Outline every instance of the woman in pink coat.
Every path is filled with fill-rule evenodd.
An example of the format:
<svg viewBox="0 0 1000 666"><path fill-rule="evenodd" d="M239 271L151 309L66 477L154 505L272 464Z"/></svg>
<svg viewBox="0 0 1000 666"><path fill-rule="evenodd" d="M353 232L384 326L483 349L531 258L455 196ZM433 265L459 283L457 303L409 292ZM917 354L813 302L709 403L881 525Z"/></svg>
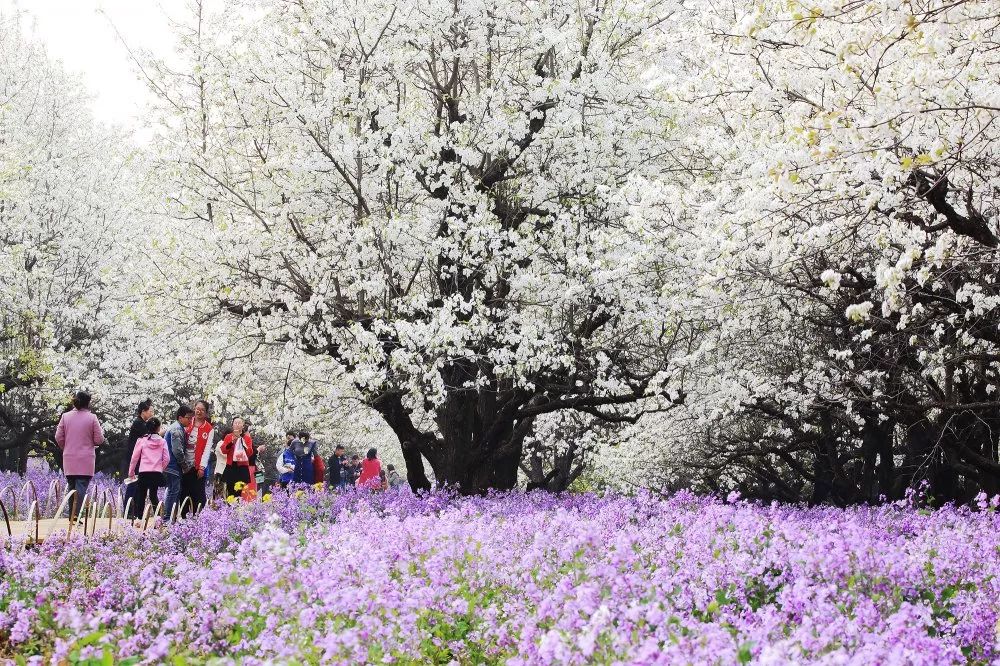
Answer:
<svg viewBox="0 0 1000 666"><path fill-rule="evenodd" d="M106 440L98 418L90 411L91 395L81 390L73 398L73 409L64 413L61 417L56 430L56 443L63 452L63 466L67 481L68 490L76 490L76 495L72 504L71 519L75 519L77 511L95 473L96 448Z"/></svg>
<svg viewBox="0 0 1000 666"><path fill-rule="evenodd" d="M160 421L154 417L147 421L145 425L147 434L137 440L130 462L129 471L129 478L135 477L138 473L136 501L133 514L138 518L143 517L147 495L153 511L158 503L157 490L158 486L163 484L163 473L169 463L169 455L165 440L159 436Z"/></svg>

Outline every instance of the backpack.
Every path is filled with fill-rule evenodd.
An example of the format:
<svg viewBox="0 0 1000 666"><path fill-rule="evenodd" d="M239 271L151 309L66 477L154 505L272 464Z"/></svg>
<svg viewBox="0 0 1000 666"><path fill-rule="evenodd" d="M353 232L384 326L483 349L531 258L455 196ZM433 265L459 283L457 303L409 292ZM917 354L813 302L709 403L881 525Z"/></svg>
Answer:
<svg viewBox="0 0 1000 666"><path fill-rule="evenodd" d="M317 453L316 453L313 460L314 468L314 483L324 483L325 481L326 468L325 463L321 456Z"/></svg>

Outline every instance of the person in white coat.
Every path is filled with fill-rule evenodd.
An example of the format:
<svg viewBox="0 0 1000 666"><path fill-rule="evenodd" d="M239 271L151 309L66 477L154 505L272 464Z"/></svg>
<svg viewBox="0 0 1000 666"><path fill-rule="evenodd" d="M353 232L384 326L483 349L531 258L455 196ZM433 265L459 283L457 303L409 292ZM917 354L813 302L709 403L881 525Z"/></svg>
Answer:
<svg viewBox="0 0 1000 666"><path fill-rule="evenodd" d="M292 444L293 438L289 438L284 449L277 459L276 464L276 469L281 488L286 488L294 479L296 460L296 456Z"/></svg>

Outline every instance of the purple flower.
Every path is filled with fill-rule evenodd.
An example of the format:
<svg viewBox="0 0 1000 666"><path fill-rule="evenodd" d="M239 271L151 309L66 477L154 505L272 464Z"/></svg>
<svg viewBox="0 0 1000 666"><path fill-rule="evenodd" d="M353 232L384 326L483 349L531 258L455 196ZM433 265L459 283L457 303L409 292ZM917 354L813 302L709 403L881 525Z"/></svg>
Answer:
<svg viewBox="0 0 1000 666"><path fill-rule="evenodd" d="M22 541L0 549L0 639L13 655L59 660L73 653L99 657L109 648L117 660L133 657L152 663L178 658L197 662L218 655L250 664L295 661L343 664L372 662L552 664L617 663L964 663L996 660L1000 595L1000 515L950 507L931 512L902 504L844 509L765 505L678 493L673 496L503 494L464 499L445 492L418 496L400 490L377 494L350 490L343 493L274 494L272 502L213 506L195 518L149 532L127 531L100 538L56 540L28 549Z"/></svg>

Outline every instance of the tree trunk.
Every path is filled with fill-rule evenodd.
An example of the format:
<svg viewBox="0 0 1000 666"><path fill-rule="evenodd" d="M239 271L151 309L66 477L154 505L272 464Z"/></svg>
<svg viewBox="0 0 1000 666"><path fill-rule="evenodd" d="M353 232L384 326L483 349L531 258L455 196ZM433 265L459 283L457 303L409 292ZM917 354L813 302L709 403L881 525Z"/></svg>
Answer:
<svg viewBox="0 0 1000 666"><path fill-rule="evenodd" d="M517 486L518 469L527 428L520 424L496 422L497 402L495 394L469 392L451 395L438 412L436 420L442 437L434 452L428 457L439 485L457 488L463 495L484 494L490 489L509 490Z"/></svg>
<svg viewBox="0 0 1000 666"><path fill-rule="evenodd" d="M23 435L19 435L6 446L0 449L0 471L7 471L22 474L24 474L26 467L27 455L30 443L30 439L26 439Z"/></svg>
<svg viewBox="0 0 1000 666"><path fill-rule="evenodd" d="M863 461L861 485L860 489L862 501L878 503L880 494L887 494L887 483L891 483L892 458L891 449L891 430L888 426L888 422L879 423L879 415L873 410L867 409L863 411L864 424L862 430L862 447Z"/></svg>
<svg viewBox="0 0 1000 666"><path fill-rule="evenodd" d="M832 426L829 414L825 412L821 418L822 436L815 442L815 457L814 468L815 480L810 504L815 505L822 504L830 499L834 488L835 474L832 457L834 448Z"/></svg>
<svg viewBox="0 0 1000 666"><path fill-rule="evenodd" d="M815 456L814 467L815 479L810 504L815 505L822 504L828 500L831 494L832 488L831 480L833 475L833 471L824 445L821 441L817 441L815 445Z"/></svg>
<svg viewBox="0 0 1000 666"><path fill-rule="evenodd" d="M423 462L422 449L428 444L424 441L428 436L418 430L411 421L409 412L402 403L402 395L397 392L386 392L375 397L369 404L380 413L388 425L392 428L400 443L406 468L407 480L411 488L415 492L431 490L431 484L426 475Z"/></svg>
<svg viewBox="0 0 1000 666"><path fill-rule="evenodd" d="M892 494L895 483L895 466L893 444L893 437L894 427L892 422L885 422L882 434L878 442L878 450L879 462L876 470L878 491L880 498L884 495L888 499L899 499Z"/></svg>
<svg viewBox="0 0 1000 666"><path fill-rule="evenodd" d="M904 495L906 488L915 486L921 480L929 475L931 460L929 459L935 443L930 425L925 418L919 416L918 420L908 424L905 435L906 441L906 451L899 475L896 481L894 496L900 497Z"/></svg>
<svg viewBox="0 0 1000 666"><path fill-rule="evenodd" d="M865 422L862 431L862 469L859 489L862 501L872 502L876 500L875 493L875 473L877 453L877 442L879 434L876 427L872 422L874 415L869 412L864 417Z"/></svg>
<svg viewBox="0 0 1000 666"><path fill-rule="evenodd" d="M421 453L417 444L411 441L407 440L400 443L401 445L406 470L407 480L411 488L414 492L427 491L431 490L431 484L426 474Z"/></svg>

